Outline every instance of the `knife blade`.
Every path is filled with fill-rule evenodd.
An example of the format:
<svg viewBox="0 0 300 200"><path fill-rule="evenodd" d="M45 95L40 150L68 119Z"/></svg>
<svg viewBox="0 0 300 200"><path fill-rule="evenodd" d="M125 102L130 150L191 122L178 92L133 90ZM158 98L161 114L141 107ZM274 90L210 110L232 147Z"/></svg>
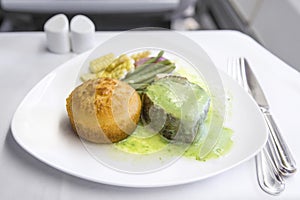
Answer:
<svg viewBox="0 0 300 200"><path fill-rule="evenodd" d="M273 156L273 160L276 166L281 173L286 176L290 175L296 172L296 164L294 159L289 148L283 138L270 112L270 108L267 100L263 91L248 62L245 58L240 59L241 65L244 69L246 80L250 93L260 108L270 132L270 136L272 147Z"/></svg>
<svg viewBox="0 0 300 200"><path fill-rule="evenodd" d="M244 59L245 65L245 70L247 83L250 90L252 96L255 100L257 104L261 107L266 108L264 109L269 109L269 105L267 100L260 85L257 80L249 65L249 64L246 59Z"/></svg>

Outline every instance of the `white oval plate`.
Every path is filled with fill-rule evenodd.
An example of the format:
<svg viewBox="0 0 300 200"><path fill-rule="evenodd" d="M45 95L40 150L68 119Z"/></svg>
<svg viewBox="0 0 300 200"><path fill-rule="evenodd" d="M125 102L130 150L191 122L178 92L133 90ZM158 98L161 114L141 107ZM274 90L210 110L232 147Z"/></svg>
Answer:
<svg viewBox="0 0 300 200"><path fill-rule="evenodd" d="M156 187L176 185L198 181L218 174L232 168L249 159L259 152L264 145L267 139L267 130L262 116L257 106L251 97L229 77L223 73L220 73L225 89L232 98L232 107L230 110L230 119L226 121L226 125L234 130L233 140L234 144L228 155L215 160L210 160L206 162L201 162L194 160L185 158L181 158L172 165L162 170L146 174L132 174L119 172L100 164L87 152L80 140L74 133L70 126L65 107L65 100L74 87L78 73L88 54L82 54L67 62L59 67L49 74L43 79L29 92L20 105L14 115L11 126L12 132L15 139L24 149L37 158L51 166L69 174L88 180L106 184L130 187Z"/></svg>

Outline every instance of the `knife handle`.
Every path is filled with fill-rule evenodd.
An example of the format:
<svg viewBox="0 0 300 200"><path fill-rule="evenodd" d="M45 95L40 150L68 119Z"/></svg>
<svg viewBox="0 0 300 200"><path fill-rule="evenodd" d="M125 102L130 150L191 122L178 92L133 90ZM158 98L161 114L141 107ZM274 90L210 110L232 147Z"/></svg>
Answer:
<svg viewBox="0 0 300 200"><path fill-rule="evenodd" d="M281 173L286 176L291 175L296 172L296 163L293 157L289 148L283 138L272 116L267 110L263 110L264 117L269 129L270 133L270 142L272 156L276 166Z"/></svg>

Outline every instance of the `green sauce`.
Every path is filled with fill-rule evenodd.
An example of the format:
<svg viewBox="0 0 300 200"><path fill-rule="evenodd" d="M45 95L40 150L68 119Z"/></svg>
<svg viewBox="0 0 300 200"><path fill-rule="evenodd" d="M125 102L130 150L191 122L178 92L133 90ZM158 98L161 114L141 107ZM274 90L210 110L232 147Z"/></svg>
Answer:
<svg viewBox="0 0 300 200"><path fill-rule="evenodd" d="M200 150L203 144L202 135L207 131L208 125L208 119L204 124L195 140L187 149L186 146L174 145L171 144L159 134L154 133L149 130L141 125L139 125L132 135L126 139L114 144L116 148L127 153L138 154L149 154L161 151L166 148L170 155L179 156L184 152L182 156L200 161L205 161L211 159L215 159L225 155L229 152L233 145L233 142L231 138L233 134L232 130L224 127L220 136L216 144L211 152L204 158L200 159L199 156ZM209 111L209 115L213 114Z"/></svg>
<svg viewBox="0 0 300 200"><path fill-rule="evenodd" d="M161 79L157 81L153 84L147 87L146 92L145 92L152 101L157 105L163 108L167 113L171 113L174 117L179 118L183 120L185 119L191 121L198 120L199 116L199 110L205 110L204 106L209 106L209 97L205 91L200 87L196 84L190 82L183 78L176 78L181 79L180 83L176 82L171 78L164 78L166 79Z"/></svg>
<svg viewBox="0 0 300 200"><path fill-rule="evenodd" d="M202 147L210 125L214 126L210 122L211 117L214 113L214 117L219 115L210 108L208 112L207 117L199 131L194 141L190 146L182 145L174 145L170 143L159 134L153 132L146 127L141 126L143 125L138 125L135 131L126 139L114 144L115 147L119 150L127 153L144 155L159 152L168 152L168 156L184 156L184 157L200 161L206 161L210 159L215 159L225 155L229 152L233 145L232 137L233 133L231 129L224 127L221 131L220 137L214 147L206 157L200 159L199 154ZM205 84L196 76L194 76L183 68L177 69L177 74L182 75L187 78L192 82L204 88L205 88ZM173 114L179 109L174 105L169 107L176 110L171 110ZM165 92L163 88L161 88L162 95ZM162 99L160 103L165 104L164 99Z"/></svg>
<svg viewBox="0 0 300 200"><path fill-rule="evenodd" d="M190 158L195 159L201 161L205 161L211 159L215 159L220 157L223 156L229 152L232 147L233 143L232 139L231 139L233 132L231 129L227 128L223 128L222 131L221 135L218 140L212 151L204 158L200 159L199 156L200 149L202 144L197 142L196 142L190 146L190 147L184 154L184 156Z"/></svg>
<svg viewBox="0 0 300 200"><path fill-rule="evenodd" d="M148 154L157 152L161 150L167 146L168 144L169 143L158 134L154 134L149 130L140 125L138 125L138 126L132 135L125 139L115 144L114 144L116 148L120 150L128 153L137 154Z"/></svg>

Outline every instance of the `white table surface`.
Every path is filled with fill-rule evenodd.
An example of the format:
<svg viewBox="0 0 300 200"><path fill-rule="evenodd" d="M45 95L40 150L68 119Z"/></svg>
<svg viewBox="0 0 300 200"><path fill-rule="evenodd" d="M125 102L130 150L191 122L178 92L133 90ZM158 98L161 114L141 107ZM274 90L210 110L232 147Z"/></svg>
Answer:
<svg viewBox="0 0 300 200"><path fill-rule="evenodd" d="M93 199L145 199L213 199L300 199L300 172L286 179L286 189L281 195L274 197L265 193L259 188L256 178L255 163L253 158L230 170L208 179L184 185L160 188L138 189L105 185L88 181L66 174L44 164L23 150L15 141L10 130L10 122L17 107L26 94L41 78L64 62L76 56L72 53L64 54L54 54L47 51L45 33L0 33L0 91L1 95L0 102L0 199L21 199L26 200L41 199L68 199L72 200ZM300 159L300 122L299 118L300 108L300 74L262 47L249 37L238 32L230 31L201 31L184 33L204 48L212 59L217 67L225 71L228 58L236 56L243 56L247 57L265 92L271 106L271 110L277 123L292 151L299 165ZM95 36L98 44L113 36L113 32L98 32ZM254 138L256 133L252 133Z"/></svg>

